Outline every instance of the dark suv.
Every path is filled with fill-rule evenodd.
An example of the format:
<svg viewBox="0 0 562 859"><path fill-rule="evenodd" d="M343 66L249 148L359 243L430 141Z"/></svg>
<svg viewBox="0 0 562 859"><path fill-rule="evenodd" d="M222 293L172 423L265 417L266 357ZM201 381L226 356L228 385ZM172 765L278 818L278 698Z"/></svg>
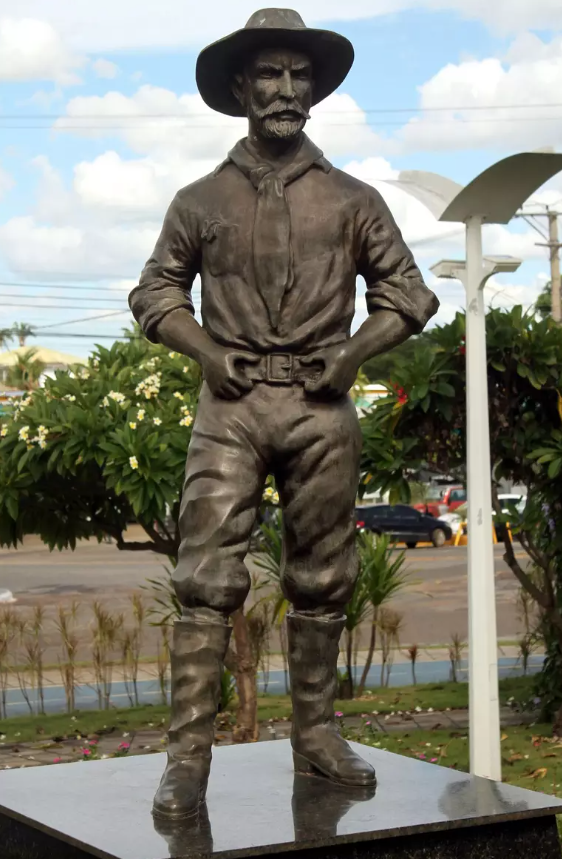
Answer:
<svg viewBox="0 0 562 859"><path fill-rule="evenodd" d="M452 530L447 523L430 515L424 514L407 505L398 505L376 504L378 505L361 506L356 508L356 523L358 528L364 528L376 534L386 533L397 541L403 542L411 549L415 548L418 542L432 542L435 547L442 547L452 536Z"/></svg>

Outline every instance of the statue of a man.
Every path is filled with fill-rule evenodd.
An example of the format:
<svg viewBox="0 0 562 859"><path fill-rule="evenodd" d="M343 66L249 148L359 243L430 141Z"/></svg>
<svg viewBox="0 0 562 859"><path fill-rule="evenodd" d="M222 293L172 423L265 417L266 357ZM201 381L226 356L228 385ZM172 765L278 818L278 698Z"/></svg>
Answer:
<svg viewBox="0 0 562 859"><path fill-rule="evenodd" d="M376 773L338 734L333 715L339 642L357 575L354 511L362 436L349 393L361 364L421 331L439 304L425 284L384 201L374 188L333 167L303 132L310 108L333 92L344 80L354 60L350 41L335 33L307 28L296 11L270 8L253 14L246 27L204 49L197 62L197 85L207 105L229 116L248 116L249 131L214 172L178 192L168 211L158 243L129 299L132 311L149 339L193 358L202 366L204 382L190 444L180 516L181 547L173 581L184 615L175 625L172 658L172 707L167 767L155 799L154 814L176 819L193 813L204 798L208 781L222 666L230 636L229 615L244 604L251 582L244 560L268 473L274 476L283 510L284 548L281 585L292 607L287 617L293 718L292 741L295 769L352 787L374 785ZM368 319L350 336L355 304L357 274L365 278ZM202 277L202 327L196 322L190 292L196 274Z"/></svg>

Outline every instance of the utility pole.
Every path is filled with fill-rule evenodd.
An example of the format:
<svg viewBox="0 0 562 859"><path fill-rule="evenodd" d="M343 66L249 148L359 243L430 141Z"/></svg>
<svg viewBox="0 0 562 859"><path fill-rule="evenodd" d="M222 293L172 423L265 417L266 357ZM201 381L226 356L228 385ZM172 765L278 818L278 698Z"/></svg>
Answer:
<svg viewBox="0 0 562 859"><path fill-rule="evenodd" d="M549 241L551 272L551 287L552 319L558 323L562 323L562 289L560 263L560 258L559 254L561 245L559 240L558 225L558 213L548 210L547 213L549 225Z"/></svg>
<svg viewBox="0 0 562 859"><path fill-rule="evenodd" d="M538 246L549 248L551 274L551 316L556 323L562 324L562 286L560 260L560 251L562 244L559 239L558 218L561 213L545 204L544 211L527 211L523 210L516 215L522 218L546 240L536 244ZM548 221L548 234L544 233L542 229L534 222L537 218L546 216Z"/></svg>

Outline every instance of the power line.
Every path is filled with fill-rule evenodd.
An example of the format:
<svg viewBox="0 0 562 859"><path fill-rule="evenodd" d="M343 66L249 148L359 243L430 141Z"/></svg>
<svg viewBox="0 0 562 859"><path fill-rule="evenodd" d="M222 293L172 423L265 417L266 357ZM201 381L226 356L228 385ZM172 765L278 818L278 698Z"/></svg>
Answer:
<svg viewBox="0 0 562 859"><path fill-rule="evenodd" d="M84 302L91 301L101 301L111 303L117 303L121 304L126 299L119 299L97 298L94 296L88 297L72 296L72 300ZM39 296L27 295L20 295L17 293L0 293L0 299L7 298L18 298L21 300L34 300ZM59 296L47 296L44 298L56 300Z"/></svg>
<svg viewBox="0 0 562 859"><path fill-rule="evenodd" d="M82 278L85 272L50 271L43 269L39 270L12 268L10 266L10 272L14 272L18 274L45 275L49 277L69 277ZM98 281L119 280L138 280L139 271L132 275L102 273L94 275Z"/></svg>
<svg viewBox="0 0 562 859"><path fill-rule="evenodd" d="M562 107L562 102L550 102L538 104L519 103L486 105L459 105L428 107L423 106L390 108L367 108L361 109L361 113L372 114L378 114L428 112L466 111L536 109L545 109ZM209 118L212 114L207 112L191 114L176 113L100 114L93 113L76 115L66 114L6 114L0 116L0 120L40 119L45 120L53 120L69 118L76 119L124 119L147 118L161 119L172 118ZM322 111L323 115L339 115L354 114L356 110L336 110Z"/></svg>
<svg viewBox="0 0 562 859"><path fill-rule="evenodd" d="M131 312L128 308L127 310L116 311L112 311L108 313L92 317L93 316L84 317L79 319L69 320L57 323L52 323L48 325L36 327L34 330L43 330L46 328L58 327L64 325L96 320L113 316L120 315ZM73 308L82 310L85 308Z"/></svg>
<svg viewBox="0 0 562 859"><path fill-rule="evenodd" d="M424 124L448 126L452 121L459 124L481 124L492 123L499 124L529 122L562 122L562 115L557 117L553 116L547 117L531 116L515 117L493 117L477 119L454 117L450 119L440 120L424 119ZM142 129L150 126L137 124L117 125L108 120L106 124L85 125L80 123L54 126L55 130L101 130L114 131ZM378 127L384 128L389 127L403 127L405 122L385 121L368 122L358 121L356 122L342 123L322 122L322 126L331 128L338 127L346 128L357 127L365 127L369 128ZM185 127L190 130L221 129L232 128L232 125L211 123L194 125L189 122L184 122ZM52 125L1 125L0 128L7 130L33 130L52 129Z"/></svg>
<svg viewBox="0 0 562 859"><path fill-rule="evenodd" d="M114 334L116 335L107 334L85 334L73 332L46 332L41 334L41 340L45 337L64 338L80 338L97 340L102 339L120 340L124 339L131 340L129 339L136 340L143 339L139 336L124 335Z"/></svg>
<svg viewBox="0 0 562 859"><path fill-rule="evenodd" d="M94 284L90 286L85 285L63 284L39 283L5 282L0 282L0 287L9 287L28 288L41 289L46 288L50 289L71 290L100 292L100 291L113 293L115 295L120 291L110 287L100 287ZM102 300L110 300L108 299L99 299Z"/></svg>
<svg viewBox="0 0 562 859"><path fill-rule="evenodd" d="M71 305L55 305L35 304L34 307L38 309L67 310L81 310L83 311L88 309L97 310L102 309L98 307L87 308L83 306ZM21 302L2 302L2 307L22 307ZM126 309L117 313L128 312ZM29 309L27 307L23 306L25 309Z"/></svg>

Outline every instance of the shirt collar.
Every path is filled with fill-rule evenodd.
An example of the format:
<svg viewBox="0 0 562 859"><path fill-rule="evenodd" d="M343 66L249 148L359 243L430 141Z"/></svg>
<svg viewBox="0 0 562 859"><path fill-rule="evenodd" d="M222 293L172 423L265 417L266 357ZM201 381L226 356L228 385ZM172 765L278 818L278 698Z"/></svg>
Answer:
<svg viewBox="0 0 562 859"><path fill-rule="evenodd" d="M237 143L229 153L227 157L214 171L214 175L218 175L228 164L234 163L256 188L264 176L274 172L271 164L260 161L248 139L244 138ZM288 184L303 175L312 167L317 167L327 174L332 168L331 163L324 157L323 152L304 134L303 141L293 160L288 165L284 165L278 173L279 177L283 179L284 183Z"/></svg>

